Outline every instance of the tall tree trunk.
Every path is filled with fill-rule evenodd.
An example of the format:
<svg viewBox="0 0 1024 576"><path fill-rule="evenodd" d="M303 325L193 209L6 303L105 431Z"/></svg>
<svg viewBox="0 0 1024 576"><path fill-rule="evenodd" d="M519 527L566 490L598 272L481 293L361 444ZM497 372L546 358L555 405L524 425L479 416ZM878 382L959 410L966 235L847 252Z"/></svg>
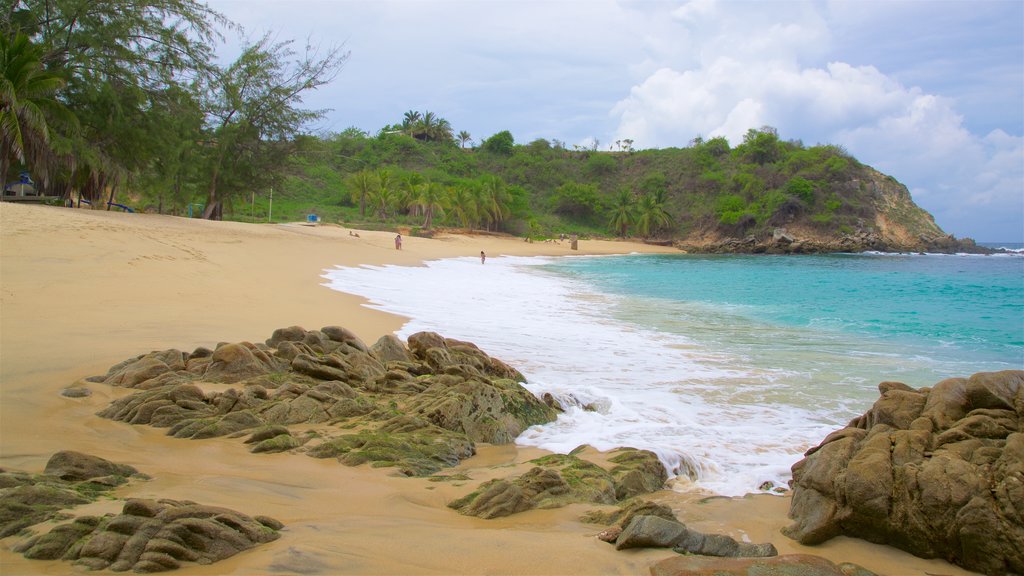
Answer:
<svg viewBox="0 0 1024 576"><path fill-rule="evenodd" d="M210 185L208 192L207 201L203 213L203 218L208 219L219 220L221 215L220 210L220 203L217 199L217 187L219 171L219 167L214 167Z"/></svg>
<svg viewBox="0 0 1024 576"><path fill-rule="evenodd" d="M116 181L111 183L109 197L107 203L107 210L110 211L115 197L116 185Z"/></svg>

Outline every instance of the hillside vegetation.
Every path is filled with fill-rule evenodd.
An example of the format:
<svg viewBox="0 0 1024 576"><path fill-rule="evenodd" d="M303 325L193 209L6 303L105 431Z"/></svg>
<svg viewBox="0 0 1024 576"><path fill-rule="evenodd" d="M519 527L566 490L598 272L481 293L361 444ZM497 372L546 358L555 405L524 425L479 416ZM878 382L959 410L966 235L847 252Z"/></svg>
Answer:
<svg viewBox="0 0 1024 576"><path fill-rule="evenodd" d="M632 237L654 242L674 243L693 251L787 252L880 249L905 250L965 249L965 242L953 240L936 225L931 215L914 204L905 186L857 160L840 147L828 145L805 146L797 141L783 141L771 127L750 130L740 145L732 148L724 138L698 139L685 148L636 150L621 142L608 151L567 147L541 139L518 146L507 131L494 135L473 148L459 146L453 138L424 138L407 123L384 128L375 138L354 129L326 137L303 137L275 194L272 215L268 189L232 204L225 217L246 220L298 220L315 213L323 222L342 222L353 227L430 229L437 227L497 231L533 237L549 237L567 234Z"/></svg>

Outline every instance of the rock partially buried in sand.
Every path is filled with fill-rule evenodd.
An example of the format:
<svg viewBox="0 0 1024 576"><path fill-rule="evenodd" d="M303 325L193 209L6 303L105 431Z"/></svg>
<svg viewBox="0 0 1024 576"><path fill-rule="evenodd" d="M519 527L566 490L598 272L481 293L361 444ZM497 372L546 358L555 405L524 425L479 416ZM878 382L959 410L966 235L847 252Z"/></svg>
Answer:
<svg viewBox="0 0 1024 576"><path fill-rule="evenodd" d="M267 518L253 518L228 509L170 500L128 500L120 515L100 517L86 516L56 527L47 534L29 540L17 548L28 558L48 560L63 559L92 570L133 571L139 573L161 572L193 564L211 564L263 543L277 540L281 522Z"/></svg>
<svg viewBox="0 0 1024 576"><path fill-rule="evenodd" d="M488 481L466 496L447 505L463 514L488 519L502 517L536 508L553 508L576 502L603 504L612 504L641 493L651 492L662 488L667 480L667 473L653 452L625 448L616 450L608 461L615 465L609 470L576 455L549 455L530 461L535 467L517 478L499 479Z"/></svg>
<svg viewBox="0 0 1024 576"><path fill-rule="evenodd" d="M0 538L11 536L30 526L56 517L65 509L88 503L134 477L143 476L130 466L114 463L98 457L71 451L63 451L53 455L47 463L44 474L38 475L12 471L0 471Z"/></svg>
<svg viewBox="0 0 1024 576"><path fill-rule="evenodd" d="M681 556L659 561L650 568L651 576L749 576L753 575L790 576L877 576L872 572L853 563L844 563L837 565L826 559L811 555L796 554L764 558L718 558L703 556Z"/></svg>
<svg viewBox="0 0 1024 576"><path fill-rule="evenodd" d="M694 554L704 556L727 557L768 557L777 555L777 551L771 543L753 544L738 541L726 535L701 533L690 529L682 523L674 520L669 520L656 516L636 515L615 540L616 550L643 547L671 548L680 554Z"/></svg>
<svg viewBox="0 0 1024 576"><path fill-rule="evenodd" d="M884 382L879 387L881 396L870 410L826 438L793 467L791 517L795 520L783 533L805 544L817 544L842 533L897 547L924 558L945 558L968 569L991 574L1024 573L1024 371L1005 371L944 380L931 388L916 390L900 383Z"/></svg>
<svg viewBox="0 0 1024 576"><path fill-rule="evenodd" d="M113 366L105 376L89 380L140 389L140 393L119 399L98 414L118 421L166 428L175 437L197 439L225 436L248 436L253 452L304 451L315 457L333 457L348 465L394 466L403 475L429 475L475 453L474 442L510 443L529 426L553 421L558 413L523 387L521 373L470 344L426 331L409 336L409 346L388 335L369 348L347 329L334 326L310 331L294 326L276 330L265 344L222 343L213 351L203 348L188 354L173 349L142 355ZM288 425L323 425L302 435L292 435ZM623 482L623 490L636 491L639 486L632 480Z"/></svg>

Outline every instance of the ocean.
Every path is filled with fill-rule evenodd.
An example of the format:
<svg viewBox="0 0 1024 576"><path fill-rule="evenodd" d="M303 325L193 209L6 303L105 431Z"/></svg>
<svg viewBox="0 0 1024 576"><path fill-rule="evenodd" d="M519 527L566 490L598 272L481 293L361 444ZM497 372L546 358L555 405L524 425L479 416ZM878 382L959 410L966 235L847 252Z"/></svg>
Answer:
<svg viewBox="0 0 1024 576"><path fill-rule="evenodd" d="M553 423L529 428L516 442L564 454L585 443L604 450L626 445L655 451L671 474L673 489L735 496L787 486L791 467L808 448L868 409L878 397L877 383L893 379L917 388L980 371L1024 369L1024 252L992 256L872 254L803 256L745 256L645 255L544 258L504 257L437 260L420 267L371 266L325 270L326 287L367 297L372 307L410 317L398 335L403 338L424 329L471 342L523 372L534 394L552 393L567 410Z"/></svg>

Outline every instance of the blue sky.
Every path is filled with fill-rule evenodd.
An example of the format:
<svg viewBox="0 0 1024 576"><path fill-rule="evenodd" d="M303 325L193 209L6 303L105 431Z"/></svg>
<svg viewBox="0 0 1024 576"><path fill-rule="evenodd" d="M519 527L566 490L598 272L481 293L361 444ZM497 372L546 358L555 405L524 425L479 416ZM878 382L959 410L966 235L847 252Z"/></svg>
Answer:
<svg viewBox="0 0 1024 576"><path fill-rule="evenodd" d="M708 0L677 2L629 0L452 0L448 1L212 0L208 3L255 38L268 31L280 38L325 45L343 44L352 56L335 81L305 99L309 107L333 109L318 128L336 132L352 126L374 133L386 124L399 122L406 110L432 111L479 140L509 129L519 144L539 138L588 145L596 139L603 150L619 139L633 139L637 148L684 147L695 137L724 136L737 145L748 128L773 125L783 139L843 145L854 156L903 182L946 232L983 241L1024 242L1024 0L863 1L760 2ZM231 43L221 53L233 58Z"/></svg>

